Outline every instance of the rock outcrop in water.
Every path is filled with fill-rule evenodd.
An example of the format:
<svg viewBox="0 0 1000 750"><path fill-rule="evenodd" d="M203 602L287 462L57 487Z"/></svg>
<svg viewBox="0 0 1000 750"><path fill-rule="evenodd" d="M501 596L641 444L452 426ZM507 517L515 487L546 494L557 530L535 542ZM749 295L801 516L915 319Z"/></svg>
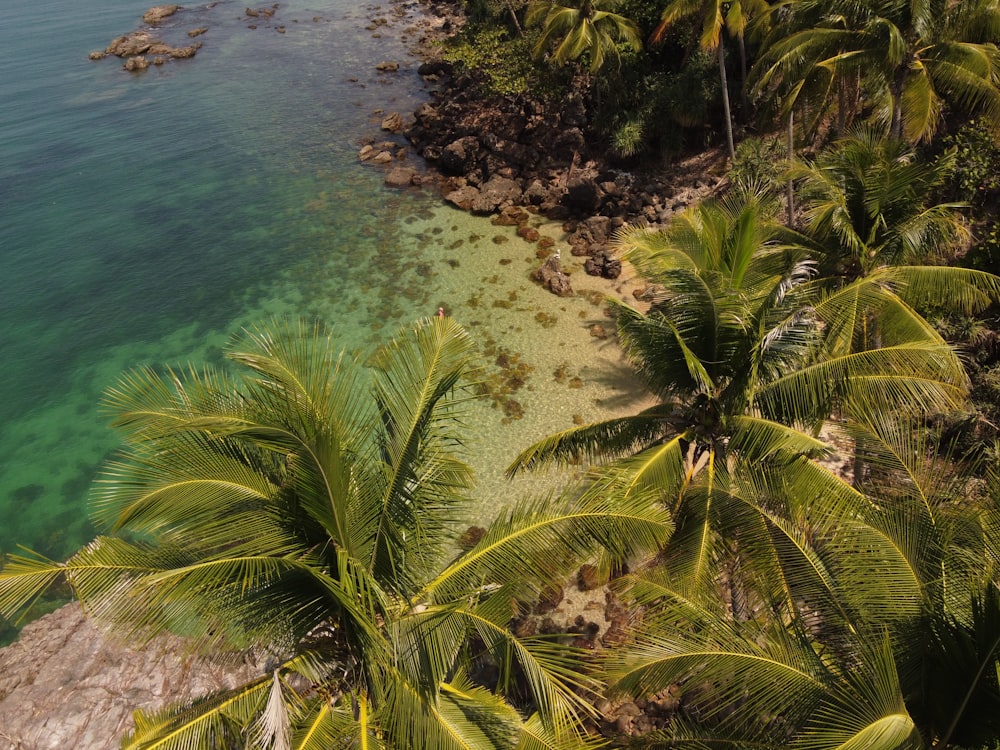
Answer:
<svg viewBox="0 0 1000 750"><path fill-rule="evenodd" d="M114 39L104 50L91 52L89 56L91 60L100 60L108 56L115 56L124 60L123 69L130 71L144 70L151 64L160 65L172 59L185 59L194 57L201 45L200 41L190 45L176 46L165 43L149 29L140 29ZM182 9L180 5L164 5L150 8L143 16L143 22L149 26L155 27ZM205 26L186 32L192 38L203 34L208 30Z"/></svg>

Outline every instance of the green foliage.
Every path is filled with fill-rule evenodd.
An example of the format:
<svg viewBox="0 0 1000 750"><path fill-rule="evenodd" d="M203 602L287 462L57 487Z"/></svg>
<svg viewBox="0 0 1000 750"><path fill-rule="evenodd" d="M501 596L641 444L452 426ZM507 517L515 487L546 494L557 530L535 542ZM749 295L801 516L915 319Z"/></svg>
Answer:
<svg viewBox="0 0 1000 750"><path fill-rule="evenodd" d="M159 373L147 368L125 374L104 400L125 443L121 453L107 465L91 498L100 536L62 564L36 555L11 556L0 575L0 615L11 616L59 580L66 580L89 614L122 636L141 642L167 631L190 636L193 649L237 651L252 646L275 658L268 672L241 686L180 706L139 714L124 747L169 750L205 750L224 747L319 748L364 746L437 750L593 747L578 728L597 683L580 671L580 651L546 639L519 639L507 628L521 601L532 601L552 580L563 580L584 560L603 560L606 569L663 546L671 529L667 514L644 495L625 501L602 491L575 491L557 500L524 500L503 511L474 547L455 557L459 521L471 487L471 473L463 460L462 413L470 395L465 383L476 352L468 335L454 320L433 318L407 328L369 357L344 353L323 326L280 321L246 331L227 352L234 368Z"/></svg>
<svg viewBox="0 0 1000 750"><path fill-rule="evenodd" d="M673 120L684 127L699 127L704 125L711 119L713 103L719 101L720 91L717 63L712 56L700 51L691 56L679 71L665 80L662 94Z"/></svg>
<svg viewBox="0 0 1000 750"><path fill-rule="evenodd" d="M561 3L550 0L533 0L528 7L526 25L540 27L541 33L532 52L537 60L546 56L559 67L573 61L585 59L592 74L598 72L611 57L621 66L621 53L622 49L641 50L642 42L638 26L630 19L598 6L615 6L615 0L565 0Z"/></svg>
<svg viewBox="0 0 1000 750"><path fill-rule="evenodd" d="M465 11L467 19L473 24L490 25L494 24L504 26L514 24L510 14L522 12L528 0L466 0Z"/></svg>
<svg viewBox="0 0 1000 750"><path fill-rule="evenodd" d="M736 188L745 190L753 186L758 186L772 192L781 191L783 182L782 177L786 163L786 148L779 138L766 138L748 137L736 146L736 155L730 171L730 179Z"/></svg>
<svg viewBox="0 0 1000 750"><path fill-rule="evenodd" d="M979 118L967 123L954 134L944 139L945 145L956 148L956 163L952 179L960 199L975 204L981 205L996 195L1000 187L1000 146L994 133L995 126L984 118Z"/></svg>
<svg viewBox="0 0 1000 750"><path fill-rule="evenodd" d="M529 93L541 96L550 96L560 89L561 76L536 64L532 59L532 49L537 38L537 32L529 32L524 36L511 35L506 29L494 26L470 25L444 43L443 56L462 70L478 73L481 77L485 95L509 96Z"/></svg>
<svg viewBox="0 0 1000 750"><path fill-rule="evenodd" d="M646 137L647 121L639 115L628 119L612 133L612 147L615 152L624 157L631 157L638 153L642 150Z"/></svg>
<svg viewBox="0 0 1000 750"><path fill-rule="evenodd" d="M1000 31L1000 6L993 0L930 0L914 3L886 0L799 0L781 6L787 7L765 43L766 51L755 67L756 90L772 92L773 98L781 98L782 116L793 108L809 107L816 114L814 123L857 83L863 94L862 108L874 122L889 125L892 135L913 143L930 140L942 121L946 106L972 114L984 114L994 122L1000 117L1000 56L995 43Z"/></svg>
<svg viewBox="0 0 1000 750"><path fill-rule="evenodd" d="M627 156L650 151L671 154L680 151L686 138L700 131L713 117L713 103L718 101L719 82L714 62L704 53L696 52L683 65L664 70L649 54L626 56L621 70L599 82L603 96L594 117L596 127L607 136L617 154ZM696 145L702 145L700 140L695 140Z"/></svg>

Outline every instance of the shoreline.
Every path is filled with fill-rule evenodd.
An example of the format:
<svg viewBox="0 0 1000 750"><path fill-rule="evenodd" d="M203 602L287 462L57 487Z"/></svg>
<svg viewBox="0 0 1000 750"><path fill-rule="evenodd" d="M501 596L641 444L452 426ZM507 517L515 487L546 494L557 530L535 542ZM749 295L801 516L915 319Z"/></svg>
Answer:
<svg viewBox="0 0 1000 750"><path fill-rule="evenodd" d="M474 256L449 279L456 304L461 304L463 319L493 358L490 368L500 390L517 377L517 362L535 369L517 400L525 409L519 416L510 401L484 401L474 418L492 423L494 432L482 441L517 430L529 442L526 431L535 430L538 437L551 431L555 419L574 419L564 404L584 401L587 409L613 408L632 397L607 383L617 379L619 353L587 330L603 318L598 299L606 292L627 294L627 277L617 282L594 278L601 291L581 283L577 300L564 301L543 291L518 270L516 286L499 294L493 278L538 262L533 245L517 235L514 226L493 226L480 217L464 216L443 203L428 217L406 227L413 235L427 234L428 240L443 246L463 239L490 254L490 261ZM94 624L84 618L78 604L71 603L25 627L20 639L0 652L0 750L31 750L51 747L116 748L117 738L130 726L132 710L167 704L225 686L230 674L238 676L247 665L197 661L183 641L166 636L143 649L132 649L102 636ZM507 457L494 455L488 473L477 467L477 494L504 496L531 492L532 479L510 484L501 476ZM514 329L538 327L545 335L536 337L538 353L506 352L501 325ZM562 340L562 329L573 332L586 354L588 373L575 366L564 367L576 354L559 355L558 348L546 344L546 335ZM545 395L533 385L542 378L560 381L561 400ZM572 276L584 276L579 259L573 258L566 264ZM558 224L542 225L541 216L531 215L543 232L557 234ZM192 681L190 676L204 672L213 680ZM483 236L473 244L470 231ZM495 242L501 235L509 239L505 245ZM557 355L554 365L542 355ZM433 233L450 224L454 230ZM605 398L610 404L591 403ZM472 231L464 220L476 223ZM505 405L516 412L507 416ZM551 477L540 480L551 485Z"/></svg>

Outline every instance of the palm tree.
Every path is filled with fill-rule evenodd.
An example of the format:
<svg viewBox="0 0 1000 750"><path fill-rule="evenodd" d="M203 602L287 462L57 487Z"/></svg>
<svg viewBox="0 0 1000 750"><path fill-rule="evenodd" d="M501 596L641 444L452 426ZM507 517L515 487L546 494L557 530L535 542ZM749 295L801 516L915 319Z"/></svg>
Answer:
<svg viewBox="0 0 1000 750"><path fill-rule="evenodd" d="M950 172L954 157L948 154L932 162L921 161L903 141L887 139L877 130L865 129L825 150L814 162L793 168L792 176L801 179L806 196L807 235L795 238L822 260L823 273L816 281L815 313L824 323L825 346L832 357L857 353L887 345L921 341L932 346L944 341L920 311L946 308L969 314L1000 299L1000 279L988 273L944 265L966 234L960 211L962 204L936 202L933 194ZM961 367L955 354L942 349L956 371Z"/></svg>
<svg viewBox="0 0 1000 750"><path fill-rule="evenodd" d="M782 91L785 111L789 112L804 91L839 89L843 81L858 79L867 90L879 119L888 126L893 137L915 142L929 139L937 129L945 102L968 112L983 111L995 122L1000 114L1000 57L995 41L1000 35L1000 5L994 0L932 0L914 3L891 0L794 0L784 24L774 26L778 38L772 40L759 65L759 90Z"/></svg>
<svg viewBox="0 0 1000 750"><path fill-rule="evenodd" d="M768 4L763 0L737 0L733 2L726 0L670 0L662 13L660 25L654 30L651 38L654 43L660 41L667 29L681 19L695 17L700 20L699 46L706 52L716 54L718 60L728 149L731 160L735 158L735 151L724 47L722 33L724 28L739 41L741 53L741 84L745 84L745 66L744 36L749 18L763 11Z"/></svg>
<svg viewBox="0 0 1000 750"><path fill-rule="evenodd" d="M714 589L682 586L660 567L623 579L619 585L645 610L641 627L629 648L607 655L605 663L612 684L629 695L654 693L671 684L681 691L683 709L670 731L644 737L646 747L865 748L871 750L994 746L1000 736L1000 578L997 574L999 531L996 499L976 491L965 470L944 456L927 451L926 437L913 423L890 418L856 428L853 436L866 446L869 462L879 467L878 480L865 486L873 499L840 506L824 502L822 514L805 502L772 508L774 525L756 543L769 544L778 554L769 578L754 580L752 615L734 622Z"/></svg>
<svg viewBox="0 0 1000 750"><path fill-rule="evenodd" d="M540 58L551 49L551 59L560 66L585 56L589 57L591 73L596 73L604 64L609 54L619 60L618 43L623 44L637 50L641 49L641 39L638 27L634 21L609 11L600 9L601 4L611 5L613 0L582 0L578 3L573 2L559 3L548 0L537 0L529 4L526 22L528 26L541 25L542 32L534 48L535 57Z"/></svg>
<svg viewBox="0 0 1000 750"><path fill-rule="evenodd" d="M12 557L0 575L0 613L10 616L58 579L65 579L92 615L115 634L142 642L165 629L191 636L203 649L253 649L269 662L260 677L236 689L207 697L195 704L136 716L136 727L124 744L129 748L327 747L441 748L586 747L578 724L598 683L580 673L580 654L547 638L515 638L507 627L518 606L566 573L571 561L603 554L611 563L663 543L670 527L665 515L641 498L627 507L592 491L555 504L527 500L502 513L471 551L454 556L455 524L472 483L470 470L461 459L462 384L475 352L468 335L450 318L418 322L363 362L338 352L328 331L299 323L270 325L247 331L228 355L246 374L238 380L218 370L157 373L146 369L127 374L105 399L127 443L120 457L108 465L94 492L94 514L103 534L62 564L34 556Z"/></svg>
<svg viewBox="0 0 1000 750"><path fill-rule="evenodd" d="M856 401L871 409L889 404L898 407L901 393L914 408L945 408L963 397L964 372L944 341L893 342L864 353L826 356L822 325L812 309L814 265L801 249L777 243L780 230L759 200L732 195L724 202L707 202L675 219L665 232L629 231L621 240L639 273L657 288L648 313L614 302L623 349L660 403L636 415L570 429L540 441L522 453L508 469L512 472L562 462L625 459L618 489L625 494L643 486L660 492L678 528L665 554L674 573L701 585L733 578L735 569L752 563L742 552L747 527L766 524L766 505L791 492L805 497L854 498L857 492L809 458L829 452L814 433L830 413Z"/></svg>

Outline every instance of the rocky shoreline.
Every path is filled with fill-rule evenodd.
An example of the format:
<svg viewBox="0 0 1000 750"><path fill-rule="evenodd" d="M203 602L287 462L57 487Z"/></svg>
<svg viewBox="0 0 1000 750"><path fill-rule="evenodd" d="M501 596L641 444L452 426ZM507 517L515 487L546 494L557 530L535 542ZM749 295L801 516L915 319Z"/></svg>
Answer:
<svg viewBox="0 0 1000 750"><path fill-rule="evenodd" d="M430 100L408 116L393 112L382 119L382 130L403 136L430 171L421 175L415 168L398 165L408 155L389 142L378 143L371 137L359 153L360 160L386 166L386 184L392 187L420 185L438 190L444 201L471 213L493 217L493 223L519 226L519 232L530 233L537 218L563 224L564 242L574 256L587 257L584 268L591 275L615 279L622 269L611 243L615 230L626 224L663 225L676 213L724 189L726 159L721 150L711 150L667 166L652 164L629 170L616 166L608 155L594 146L583 95L574 92L554 103L529 95L483 97L481 81L475 73L458 71L442 57L434 43L463 26L461 7L444 2L425 0L422 4L443 22L435 25L437 32L423 36L415 52L424 60L417 71L432 88ZM532 276L557 295L572 294L567 278L560 272L558 247L539 247L540 266Z"/></svg>
<svg viewBox="0 0 1000 750"><path fill-rule="evenodd" d="M444 200L461 209L492 218L493 223L516 226L522 237L538 245L535 279L556 294L573 294L568 278L560 269L560 247L587 259L586 272L614 279L621 268L610 243L614 230L628 223L663 224L677 211L722 188L721 155L710 153L673 166L668 177L650 170L626 171L614 166L588 144L587 116L582 100L570 98L554 106L527 96L483 100L474 75L457 74L431 44L462 25L458 6L429 0L420 0L428 15L418 27L419 73L432 89L431 100L410 114L390 113L381 119L381 129L408 143L368 138L358 156L386 170L386 183L392 187L437 190ZM236 685L261 672L252 658L199 657L184 640L166 635L138 650L113 641L100 632L76 604L68 605L26 627L17 643L0 650L0 750L36 750L71 747L93 750L116 747L136 708L150 709ZM610 647L624 634L628 615L614 597L588 579L583 569L578 581L553 591L514 626L521 632L567 633L582 648ZM599 730L639 733L664 725L680 700L668 691L638 701L599 702ZM118 38L95 58L116 54L127 61L143 57L146 64L189 55L158 50L152 27ZM405 14L377 11L371 27L376 35ZM560 222L565 235L555 243L534 228L541 222ZM388 60L379 71L392 76L400 66ZM177 10L143 21L154 27ZM426 171L408 165L410 156L419 156ZM396 0L397 11L413 2ZM194 29L188 36L201 36L205 29Z"/></svg>

